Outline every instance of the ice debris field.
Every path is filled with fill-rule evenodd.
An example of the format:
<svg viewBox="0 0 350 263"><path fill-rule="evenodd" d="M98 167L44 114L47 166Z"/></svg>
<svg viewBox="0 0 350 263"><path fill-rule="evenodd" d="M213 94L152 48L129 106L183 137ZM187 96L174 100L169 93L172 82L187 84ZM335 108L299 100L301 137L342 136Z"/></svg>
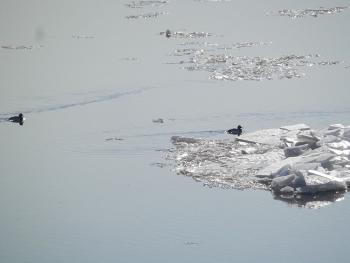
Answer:
<svg viewBox="0 0 350 263"><path fill-rule="evenodd" d="M176 173L188 176L211 187L215 186L227 188L246 189L260 189L271 190L274 195L275 199L283 200L291 204L313 208L318 208L342 199L350 184L350 127L339 124L330 125L326 130L313 130L305 124L297 124L276 129L267 129L245 134L232 140L227 139L217 140L190 138L175 136L171 138L174 147L168 154L169 159L174 160Z"/></svg>

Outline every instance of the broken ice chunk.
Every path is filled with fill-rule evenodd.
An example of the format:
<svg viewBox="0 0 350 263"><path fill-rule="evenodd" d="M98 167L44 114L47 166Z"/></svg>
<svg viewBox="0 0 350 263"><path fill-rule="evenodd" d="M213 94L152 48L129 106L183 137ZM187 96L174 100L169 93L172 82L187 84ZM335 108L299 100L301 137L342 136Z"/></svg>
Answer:
<svg viewBox="0 0 350 263"><path fill-rule="evenodd" d="M289 164L287 164L283 166L275 172L271 174L274 176L272 177L282 177L290 174L291 169L291 165Z"/></svg>
<svg viewBox="0 0 350 263"><path fill-rule="evenodd" d="M271 188L274 192L278 192L283 188L287 186L291 186L292 183L295 178L295 175L293 174L289 174L291 175L282 176L274 178L271 183Z"/></svg>
<svg viewBox="0 0 350 263"><path fill-rule="evenodd" d="M344 150L350 148L350 143L349 141L341 140L343 141L330 143L327 145L332 148L334 148L340 150Z"/></svg>
<svg viewBox="0 0 350 263"><path fill-rule="evenodd" d="M301 155L297 157L291 157L280 161L274 162L261 169L258 171L257 172L255 176L259 178L268 177L274 177L274 175L276 175L278 171L282 171L284 169L280 169L289 164L292 166L297 163L299 163L302 159Z"/></svg>
<svg viewBox="0 0 350 263"><path fill-rule="evenodd" d="M315 170L321 166L320 163L306 163L300 162L302 163L297 163L292 166L292 170L301 171L311 170Z"/></svg>
<svg viewBox="0 0 350 263"><path fill-rule="evenodd" d="M344 125L342 124L331 124L333 125L329 125L328 130L341 129L345 128L344 127Z"/></svg>
<svg viewBox="0 0 350 263"><path fill-rule="evenodd" d="M323 184L309 185L297 188L297 191L295 192L302 194L316 194L324 192L331 192L342 191L346 191L347 187L347 185L343 182L331 181Z"/></svg>
<svg viewBox="0 0 350 263"><path fill-rule="evenodd" d="M193 138L189 138L178 136L172 136L171 139L172 143L176 144L177 143L181 143L194 144L199 142L201 140Z"/></svg>
<svg viewBox="0 0 350 263"><path fill-rule="evenodd" d="M338 137L333 135L327 135L324 137L320 139L321 143L329 143L338 142L342 140Z"/></svg>
<svg viewBox="0 0 350 263"><path fill-rule="evenodd" d="M330 160L337 155L330 153L323 153L312 156L308 156L302 160L306 163L308 162L313 163L320 163L322 167L326 168L330 166Z"/></svg>
<svg viewBox="0 0 350 263"><path fill-rule="evenodd" d="M344 129L343 136L346 140L350 141L350 127L348 127Z"/></svg>
<svg viewBox="0 0 350 263"><path fill-rule="evenodd" d="M260 144L271 145L276 146L281 144L280 135L281 137L281 131L278 129L265 129L267 130L262 130L246 134L242 134L240 137L235 139L236 141L256 144Z"/></svg>
<svg viewBox="0 0 350 263"><path fill-rule="evenodd" d="M349 164L350 164L349 158L346 156L341 156L339 155L331 159L331 164L334 166L332 167L337 166L344 167ZM340 151L341 153L343 152L341 151Z"/></svg>
<svg viewBox="0 0 350 263"><path fill-rule="evenodd" d="M290 195L294 193L294 188L289 186L287 186L283 187L282 190L281 188L279 192L281 193L279 194L285 194Z"/></svg>
<svg viewBox="0 0 350 263"><path fill-rule="evenodd" d="M293 157L298 156L302 154L310 148L308 144L306 144L304 145L296 146L292 147L288 147L284 149L284 153L286 158L291 157Z"/></svg>
<svg viewBox="0 0 350 263"><path fill-rule="evenodd" d="M257 149L253 147L248 147L244 149L243 148L241 152L243 153L241 154L253 154L257 152Z"/></svg>
<svg viewBox="0 0 350 263"><path fill-rule="evenodd" d="M292 174L284 176L274 178L271 182L271 189L275 192L282 192L282 189L286 187L290 187L293 189L306 186L305 178L301 172L297 172L296 174Z"/></svg>
<svg viewBox="0 0 350 263"><path fill-rule="evenodd" d="M296 124L294 125L284 126L280 127L280 129L289 131L302 130L308 130L311 128L305 124Z"/></svg>
<svg viewBox="0 0 350 263"><path fill-rule="evenodd" d="M336 137L343 136L344 133L343 129L338 128L338 129L329 130L325 132L324 133L325 136L329 135L338 136Z"/></svg>
<svg viewBox="0 0 350 263"><path fill-rule="evenodd" d="M302 132L297 135L297 144L296 142L295 146L303 145L307 144L308 145L312 148L316 148L317 147L316 143L321 139L319 137L315 136L315 133L311 131L305 131L307 132Z"/></svg>
<svg viewBox="0 0 350 263"><path fill-rule="evenodd" d="M331 175L324 173L323 173L319 171L313 170L309 170L308 173L311 174L323 177L328 179L332 181L344 182L345 181L341 179L332 175Z"/></svg>
<svg viewBox="0 0 350 263"><path fill-rule="evenodd" d="M305 180L304 175L303 173L299 171L295 171L295 177L292 183L292 187L296 188L305 186L306 185L306 181Z"/></svg>

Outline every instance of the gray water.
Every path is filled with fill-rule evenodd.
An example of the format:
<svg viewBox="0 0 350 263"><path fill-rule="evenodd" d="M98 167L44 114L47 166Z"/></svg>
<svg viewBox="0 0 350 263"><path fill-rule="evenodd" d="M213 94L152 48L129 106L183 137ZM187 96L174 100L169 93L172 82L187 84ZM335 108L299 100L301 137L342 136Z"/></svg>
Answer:
<svg viewBox="0 0 350 263"><path fill-rule="evenodd" d="M169 166L161 167L171 143L171 136L180 135L198 138L231 138L222 131L240 123L248 131L304 122L316 128L324 128L331 123L349 124L350 38L348 31L350 9L329 9L329 14L319 9L350 6L349 1L221 1L148 1L133 9L129 1L38 1L2 0L0 11L0 162L0 262L234 262L348 262L348 243L347 224L350 218L349 197L320 209L308 209L276 200L269 191L211 188L174 172ZM258 63L273 62L261 68L263 75L257 73L258 64L237 64L233 73L246 74L241 77L224 80L210 78L213 72L227 73L227 62L234 58L257 58ZM5 121L9 117L24 111L26 120L23 126ZM196 48L205 50L199 64L192 61ZM210 57L221 58L227 56L226 62L201 63ZM174 51L189 47L192 51L182 56L174 56ZM284 63L279 58L298 56L300 60ZM276 74L280 67L290 78ZM168 29L174 34L168 39L163 33ZM197 70L187 70L186 66L199 66ZM163 118L165 123L156 123L151 120ZM309 9L318 10L315 15ZM245 43L267 43L262 45Z"/></svg>

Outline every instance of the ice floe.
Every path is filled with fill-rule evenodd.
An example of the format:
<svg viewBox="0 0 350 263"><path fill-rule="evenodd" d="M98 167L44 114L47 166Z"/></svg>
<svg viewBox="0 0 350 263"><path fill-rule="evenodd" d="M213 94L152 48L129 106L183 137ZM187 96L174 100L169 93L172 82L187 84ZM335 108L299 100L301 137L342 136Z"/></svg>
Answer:
<svg viewBox="0 0 350 263"><path fill-rule="evenodd" d="M277 199L284 200L289 203L313 208L317 208L341 199L350 186L350 127L339 124L330 125L326 130L314 130L304 124L282 126L278 129L267 129L241 135L234 140L225 139L217 140L190 138L175 136L171 138L174 148L169 153L169 158L175 162L175 171L180 174L186 175L209 186L217 186L226 188L245 189L270 189Z"/></svg>
<svg viewBox="0 0 350 263"><path fill-rule="evenodd" d="M125 4L126 7L134 9L142 9L148 7L160 7L168 3L168 1L152 0L145 0L141 1L132 1L128 3ZM129 15L124 18L128 19L148 19L157 18L160 16L169 14L167 13L169 12L159 11L152 11L148 12L139 14L135 14Z"/></svg>
<svg viewBox="0 0 350 263"><path fill-rule="evenodd" d="M218 50L228 50L235 49L248 48L258 46L268 45L272 43L271 42L267 43L268 42L239 42L227 45L220 45L216 43L198 42L184 42L186 43L181 43L182 46L192 46L194 47L176 49L174 51L171 55L176 56L195 55L199 55L204 53L211 52ZM333 62L329 61L329 62L326 61L324 65L332 65ZM196 46L201 46L206 47L206 49L200 48L195 47Z"/></svg>
<svg viewBox="0 0 350 263"><path fill-rule="evenodd" d="M1 45L2 50L3 49L14 50L29 50L38 49L43 47L43 45Z"/></svg>
<svg viewBox="0 0 350 263"><path fill-rule="evenodd" d="M92 35L78 34L74 34L73 36L72 34L72 38L77 39L94 39L95 37L96 36Z"/></svg>
<svg viewBox="0 0 350 263"><path fill-rule="evenodd" d="M129 3L125 4L126 7L133 8L143 8L148 6L159 7L164 5L168 3L168 1L154 0L144 0L142 1L132 1Z"/></svg>
<svg viewBox="0 0 350 263"><path fill-rule="evenodd" d="M165 15L169 13L166 12L151 12L147 13L134 15L129 15L124 18L128 19L145 19L156 18L162 15Z"/></svg>
<svg viewBox="0 0 350 263"><path fill-rule="evenodd" d="M205 32L195 32L177 31L173 31L167 30L163 32L160 32L160 35L164 35L169 38L169 37L182 38L204 38L208 37L217 36L216 34Z"/></svg>
<svg viewBox="0 0 350 263"><path fill-rule="evenodd" d="M209 2L207 3L212 2L216 2L214 3L221 2L230 2L233 0L193 0L196 2Z"/></svg>
<svg viewBox="0 0 350 263"><path fill-rule="evenodd" d="M326 8L322 7L314 9L286 9L280 10L276 13L281 16L287 16L294 19L297 18L301 18L307 16L317 17L321 15L334 14L340 13L349 7L345 6L343 7L338 7Z"/></svg>
<svg viewBox="0 0 350 263"><path fill-rule="evenodd" d="M136 62L134 61L139 61L140 59L136 57L124 57L120 58L120 60L127 61L131 61Z"/></svg>
<svg viewBox="0 0 350 263"><path fill-rule="evenodd" d="M269 45L273 43L271 42L238 42L233 44L224 46L219 46L218 49L230 50L231 49L249 48L250 47L260 46Z"/></svg>

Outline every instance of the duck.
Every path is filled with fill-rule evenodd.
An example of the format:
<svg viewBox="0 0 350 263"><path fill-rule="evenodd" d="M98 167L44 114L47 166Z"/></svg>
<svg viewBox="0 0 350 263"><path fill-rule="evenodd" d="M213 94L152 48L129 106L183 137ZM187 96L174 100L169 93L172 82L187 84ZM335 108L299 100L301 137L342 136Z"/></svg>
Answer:
<svg viewBox="0 0 350 263"><path fill-rule="evenodd" d="M226 131L226 133L240 136L242 133L242 128L244 128L240 125L238 125L237 128L233 128Z"/></svg>
<svg viewBox="0 0 350 263"><path fill-rule="evenodd" d="M18 124L23 125L24 119L23 115L21 112L18 116L14 116L9 118L8 121L16 123L20 123Z"/></svg>
<svg viewBox="0 0 350 263"><path fill-rule="evenodd" d="M170 38L172 34L170 30L168 30L170 29L166 30L165 34L167 38Z"/></svg>

